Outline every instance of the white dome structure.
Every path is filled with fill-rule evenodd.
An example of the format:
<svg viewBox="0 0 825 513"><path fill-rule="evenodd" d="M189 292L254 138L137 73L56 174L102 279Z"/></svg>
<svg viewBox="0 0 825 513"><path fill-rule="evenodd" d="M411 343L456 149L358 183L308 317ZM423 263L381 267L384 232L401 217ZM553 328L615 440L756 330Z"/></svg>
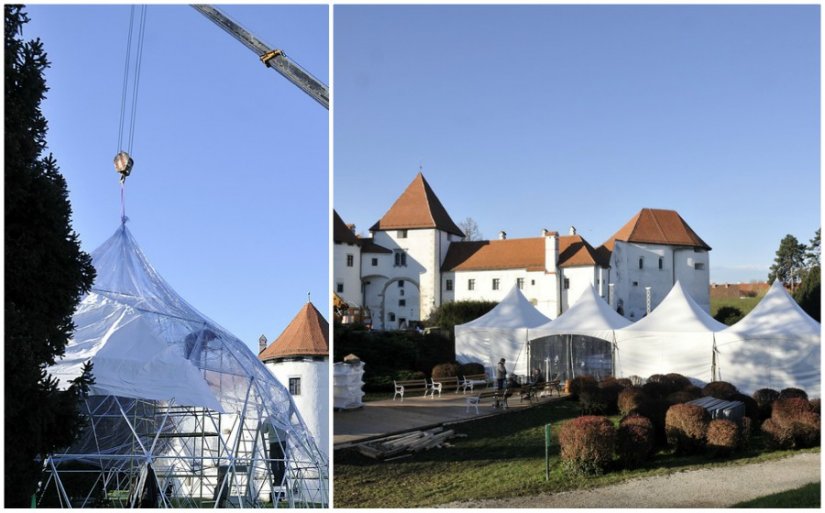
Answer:
<svg viewBox="0 0 825 513"><path fill-rule="evenodd" d="M63 358L48 370L65 386L82 372L83 364L91 360L95 382L83 407L90 423L74 446L50 455L44 465L46 472L38 497L39 506L86 507L322 507L328 506L328 462L311 437L288 391L271 374L243 342L192 307L171 288L148 262L124 223L92 256L97 275L91 292L83 298L73 318L76 330Z"/></svg>

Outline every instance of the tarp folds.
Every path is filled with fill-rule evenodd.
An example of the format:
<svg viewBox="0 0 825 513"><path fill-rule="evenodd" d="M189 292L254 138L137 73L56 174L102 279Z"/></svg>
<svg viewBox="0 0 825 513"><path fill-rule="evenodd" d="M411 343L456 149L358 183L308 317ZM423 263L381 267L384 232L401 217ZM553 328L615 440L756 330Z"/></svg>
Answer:
<svg viewBox="0 0 825 513"><path fill-rule="evenodd" d="M741 320L717 335L717 359L721 379L734 383L742 393L751 393L760 388L773 388L779 390L790 387L802 388L811 397L819 397L821 384L821 325L804 312L781 284L780 280L776 280L759 304Z"/></svg>
<svg viewBox="0 0 825 513"><path fill-rule="evenodd" d="M496 364L501 358L505 358L508 372L517 375L526 376L528 372L527 351L528 330L532 329L548 322L548 318L539 312L525 297L515 284L498 305L485 315L467 323L455 326L456 354L457 361L461 363L481 363L487 370L488 375L492 376Z"/></svg>
<svg viewBox="0 0 825 513"><path fill-rule="evenodd" d="M677 282L665 298L650 314L631 325L616 331L618 351L616 359L617 375L625 377L635 375L645 378L655 374L678 373L702 382L710 382L713 376L713 354L715 333L725 329L725 325L715 320L696 303Z"/></svg>

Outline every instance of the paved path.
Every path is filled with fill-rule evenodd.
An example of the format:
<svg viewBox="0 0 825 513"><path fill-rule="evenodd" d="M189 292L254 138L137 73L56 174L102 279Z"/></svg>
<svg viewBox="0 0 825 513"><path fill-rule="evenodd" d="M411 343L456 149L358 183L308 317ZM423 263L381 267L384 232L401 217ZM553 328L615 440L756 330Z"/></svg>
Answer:
<svg viewBox="0 0 825 513"><path fill-rule="evenodd" d="M622 483L594 489L507 499L464 502L456 502L439 506L450 508L658 508L719 508L803 486L821 479L821 453L804 453L777 460L753 464L678 472L670 475L636 479Z"/></svg>
<svg viewBox="0 0 825 513"><path fill-rule="evenodd" d="M333 420L334 432L333 443L336 449L351 443L383 435L434 426L452 422L479 418L493 414L500 414L525 408L530 402L521 402L518 396L511 397L508 402L509 406L507 410L492 408L490 399L481 402L478 414L472 406L468 412L463 393L445 392L441 397L437 396L433 399L419 396L407 396L403 403L399 400L383 400L366 402L363 407L352 410L335 411ZM544 397L541 402L551 400ZM557 400L557 396L553 396L553 400Z"/></svg>

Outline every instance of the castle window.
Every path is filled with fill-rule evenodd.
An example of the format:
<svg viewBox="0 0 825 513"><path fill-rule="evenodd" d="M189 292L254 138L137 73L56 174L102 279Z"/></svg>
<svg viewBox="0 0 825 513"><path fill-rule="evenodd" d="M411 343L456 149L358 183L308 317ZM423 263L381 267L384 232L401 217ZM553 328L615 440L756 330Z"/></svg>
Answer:
<svg viewBox="0 0 825 513"><path fill-rule="evenodd" d="M517 281L517 286L520 290L524 288L524 278L517 278L516 283Z"/></svg>
<svg viewBox="0 0 825 513"><path fill-rule="evenodd" d="M663 263L664 259L661 257L659 257L658 262L658 267L661 271L663 268Z"/></svg>
<svg viewBox="0 0 825 513"><path fill-rule="evenodd" d="M447 291L452 291L453 289L453 280L451 279L447 279L446 281L446 285L445 287Z"/></svg>
<svg viewBox="0 0 825 513"><path fill-rule="evenodd" d="M645 258L641 257L639 259L639 269L643 269L644 265L644 259Z"/></svg>
<svg viewBox="0 0 825 513"><path fill-rule="evenodd" d="M291 395L295 396L299 396L301 393L301 377L290 377L289 380L289 391Z"/></svg>
<svg viewBox="0 0 825 513"><path fill-rule="evenodd" d="M705 266L704 263L698 262L697 261L694 265L695 270L704 270Z"/></svg>
<svg viewBox="0 0 825 513"><path fill-rule="evenodd" d="M496 278L495 277L492 281L492 290L499 290L500 283L500 279Z"/></svg>
<svg viewBox="0 0 825 513"><path fill-rule="evenodd" d="M354 260L354 256L351 254L347 254L346 257L346 263L347 267L353 267Z"/></svg>
<svg viewBox="0 0 825 513"><path fill-rule="evenodd" d="M388 318L390 322L395 322L396 317L394 313L390 312L389 314L388 312Z"/></svg>
<svg viewBox="0 0 825 513"><path fill-rule="evenodd" d="M374 268L375 267L378 265L378 258L372 258L371 260L371 264Z"/></svg>
<svg viewBox="0 0 825 513"><path fill-rule="evenodd" d="M400 306L398 307L402 307L406 306L406 300L404 299L399 299L398 305Z"/></svg>
<svg viewBox="0 0 825 513"><path fill-rule="evenodd" d="M403 230L397 230L396 234L398 239L403 239L407 238L407 230L405 229Z"/></svg>
<svg viewBox="0 0 825 513"><path fill-rule="evenodd" d="M563 285L565 290L568 290L570 287L570 282L569 278L564 278Z"/></svg>
<svg viewBox="0 0 825 513"><path fill-rule="evenodd" d="M475 279L468 279L468 290L472 291L475 287Z"/></svg>
<svg viewBox="0 0 825 513"><path fill-rule="evenodd" d="M397 283L399 288L403 288L404 286L404 280L399 280Z"/></svg>
<svg viewBox="0 0 825 513"><path fill-rule="evenodd" d="M634 287L638 286L638 281L633 281L632 284Z"/></svg>
<svg viewBox="0 0 825 513"><path fill-rule="evenodd" d="M343 293L344 291L344 284L342 283L337 283L336 286L336 292L339 293Z"/></svg>
<svg viewBox="0 0 825 513"><path fill-rule="evenodd" d="M533 280L535 279L531 280L531 286L535 286L535 280Z"/></svg>
<svg viewBox="0 0 825 513"><path fill-rule="evenodd" d="M407 264L406 253L404 250L394 250L394 254L395 264L396 267L406 267Z"/></svg>

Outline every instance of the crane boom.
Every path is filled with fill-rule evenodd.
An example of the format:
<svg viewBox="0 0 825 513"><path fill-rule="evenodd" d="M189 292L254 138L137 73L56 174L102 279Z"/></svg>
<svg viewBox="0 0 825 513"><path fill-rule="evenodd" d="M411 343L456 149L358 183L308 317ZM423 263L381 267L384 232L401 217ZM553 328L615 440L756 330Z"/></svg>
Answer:
<svg viewBox="0 0 825 513"><path fill-rule="evenodd" d="M267 67L274 69L326 108L329 109L329 92L327 86L292 60L281 50L273 49L216 8L210 5L192 5L192 7L204 15L248 48L257 54Z"/></svg>

